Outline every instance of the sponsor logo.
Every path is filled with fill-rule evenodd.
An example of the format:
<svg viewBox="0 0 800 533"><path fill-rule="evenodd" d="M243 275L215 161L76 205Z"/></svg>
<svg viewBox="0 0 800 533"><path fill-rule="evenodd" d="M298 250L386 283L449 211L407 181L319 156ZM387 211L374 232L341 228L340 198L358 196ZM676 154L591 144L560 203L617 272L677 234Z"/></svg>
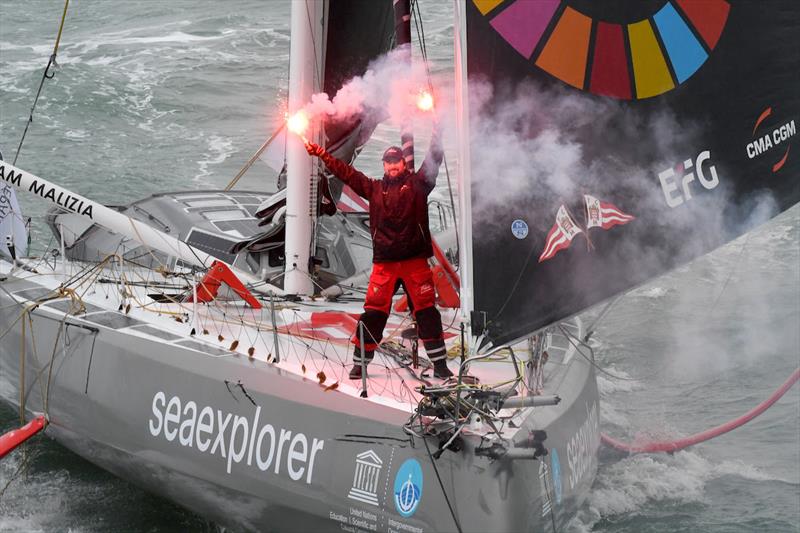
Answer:
<svg viewBox="0 0 800 533"><path fill-rule="evenodd" d="M21 186L22 173L17 173L10 169L6 169L5 165L0 163L0 178L10 184L18 187Z"/></svg>
<svg viewBox="0 0 800 533"><path fill-rule="evenodd" d="M257 406L252 420L208 406L201 408L193 401L182 401L180 397L174 396L167 401L165 393L160 391L154 395L152 403L152 415L147 424L151 435L186 448L195 448L200 452L215 455L227 460L226 473L231 474L233 464L245 461L248 467L257 467L260 471L288 477L294 481L302 481L311 485L317 453L324 449L325 439L309 439L305 434L275 427L267 423L260 423L261 406Z"/></svg>
<svg viewBox="0 0 800 533"><path fill-rule="evenodd" d="M372 450L368 450L357 455L352 487L348 494L348 498L361 502L376 506L378 505L377 489L383 462L377 454Z"/></svg>
<svg viewBox="0 0 800 533"><path fill-rule="evenodd" d="M540 461L539 464L538 477L539 475L541 494L545 496L542 499L542 517L546 516L552 512L552 504L550 488L550 483L548 483L548 477L550 477L550 467L546 461Z"/></svg>
<svg viewBox="0 0 800 533"><path fill-rule="evenodd" d="M519 239L524 239L528 234L529 229L527 223L519 219L517 219L512 222L511 229L513 236Z"/></svg>
<svg viewBox="0 0 800 533"><path fill-rule="evenodd" d="M12 211L12 189L3 183L0 187L0 222L1 224Z"/></svg>
<svg viewBox="0 0 800 533"><path fill-rule="evenodd" d="M772 173L778 172L785 164L788 158L790 146L788 140L796 134L796 127L794 119L771 128L762 127L763 122L772 115L772 107L767 107L760 115L756 121L753 130L753 134L754 139L746 145L745 150L749 159L754 159L764 154L771 153L775 153L776 148L781 155L775 162L772 167Z"/></svg>
<svg viewBox="0 0 800 533"><path fill-rule="evenodd" d="M687 201L692 200L692 190L698 187L692 183L696 181L707 190L712 190L718 186L719 180L715 166L711 162L711 154L709 150L703 150L693 161L690 157L676 167L667 169L659 173L658 176L667 205L671 208L675 208Z"/></svg>
<svg viewBox="0 0 800 533"><path fill-rule="evenodd" d="M599 421L596 402L590 408L586 403L587 418L575 434L568 440L567 447L567 452L568 466L570 471L569 478L569 482L570 490L573 490L584 475L588 472L593 461L600 442Z"/></svg>
<svg viewBox="0 0 800 533"><path fill-rule="evenodd" d="M579 8L575 2L539 1L511 2L472 0L477 9L496 33L531 66L535 66L562 82L579 90L625 100L650 98L670 91L690 79L704 64L717 45L726 25L731 6L724 0L713 2L672 2L663 0L657 10L652 9L652 1L631 0L611 2L583 1Z"/></svg>
<svg viewBox="0 0 800 533"><path fill-rule="evenodd" d="M421 500L423 487L423 475L421 467L419 463L416 459L408 459L402 464L395 477L393 492L394 492L394 500L396 509L401 516L408 518L414 514Z"/></svg>
<svg viewBox="0 0 800 533"><path fill-rule="evenodd" d="M48 200L67 210L93 219L93 205L90 201L75 197L61 188L48 184L42 183L35 178L30 184L28 188L29 192L37 195L44 199ZM22 173L7 169L6 166L0 163L0 179L21 188Z"/></svg>
<svg viewBox="0 0 800 533"><path fill-rule="evenodd" d="M562 498L562 487L559 456L555 448L551 450L551 462L553 485L556 503L560 505Z"/></svg>
<svg viewBox="0 0 800 533"><path fill-rule="evenodd" d="M569 247L576 236L582 234L587 240L590 250L594 248L589 237L589 229L597 227L607 231L617 225L624 225L632 221L636 217L623 212L613 204L601 201L592 195L584 194L583 198L586 211L586 225L581 227L568 210L564 203L557 210L555 223L547 235L544 248L539 258L539 263L552 258L560 251Z"/></svg>

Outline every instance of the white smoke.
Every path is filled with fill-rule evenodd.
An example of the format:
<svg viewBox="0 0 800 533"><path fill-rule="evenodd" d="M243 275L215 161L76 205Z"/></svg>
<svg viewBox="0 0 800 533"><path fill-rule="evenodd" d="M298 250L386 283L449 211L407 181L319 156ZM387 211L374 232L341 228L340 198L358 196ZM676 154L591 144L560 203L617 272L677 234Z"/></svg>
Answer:
<svg viewBox="0 0 800 533"><path fill-rule="evenodd" d="M704 253L727 238L768 219L778 211L771 194L757 193L739 204L732 203L732 186L727 169L713 154L704 167L707 178L712 165L719 178L719 185L708 195L696 179L692 184L692 197L676 208L668 209L658 176L664 169L674 168L687 159L694 161L705 147L700 124L680 120L665 104L654 102L649 105L661 107L649 113L634 113L623 103L562 88L543 89L534 83L523 83L512 89L471 81L470 99L472 152L473 219L477 221L474 231L478 238L492 239L502 232L508 233L507 221L509 213L526 221L533 231L546 234L554 222L559 204L578 204L583 194L590 194L648 222L635 221L624 228L611 228L612 232L626 231L629 236L620 245L619 252L640 266L640 271L659 271L664 264L678 264ZM661 240L673 244L680 243L677 262L674 247L659 247ZM664 216L664 223L654 231L659 215ZM676 168L675 180L679 183L683 174Z"/></svg>
<svg viewBox="0 0 800 533"><path fill-rule="evenodd" d="M429 84L428 76L423 63L415 61L409 64L409 48L397 48L371 62L364 75L353 78L344 84L332 98L324 92L313 95L310 103L305 106L304 110L311 121L319 120L341 122L346 122L355 118L367 116L387 121L394 126L400 126L407 122L411 115L424 113L416 108L416 98L421 90L427 90Z"/></svg>

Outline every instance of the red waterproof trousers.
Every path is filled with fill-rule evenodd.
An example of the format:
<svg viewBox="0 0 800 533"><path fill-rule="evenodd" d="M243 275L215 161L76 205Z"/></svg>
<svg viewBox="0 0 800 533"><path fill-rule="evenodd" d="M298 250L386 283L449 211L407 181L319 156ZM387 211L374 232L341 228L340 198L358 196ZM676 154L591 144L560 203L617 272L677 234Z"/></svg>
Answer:
<svg viewBox="0 0 800 533"><path fill-rule="evenodd" d="M402 261L379 263L374 264L370 278L364 308L380 311L388 315L390 311L393 297L402 282L412 303L412 307L416 312L435 305L435 289L431 271L426 258L414 258Z"/></svg>
<svg viewBox="0 0 800 533"><path fill-rule="evenodd" d="M444 360L446 356L442 332L441 317L435 306L435 289L431 271L426 258L415 258L401 261L374 263L364 305L365 312L361 316L360 322L364 327L364 346L368 359L372 359L372 353L380 342L392 303L392 298L400 286L404 286L410 305L418 326L419 337L426 349L429 359L434 362L440 359ZM358 326L352 340L356 347L360 347ZM359 359L360 350L356 349L356 358Z"/></svg>

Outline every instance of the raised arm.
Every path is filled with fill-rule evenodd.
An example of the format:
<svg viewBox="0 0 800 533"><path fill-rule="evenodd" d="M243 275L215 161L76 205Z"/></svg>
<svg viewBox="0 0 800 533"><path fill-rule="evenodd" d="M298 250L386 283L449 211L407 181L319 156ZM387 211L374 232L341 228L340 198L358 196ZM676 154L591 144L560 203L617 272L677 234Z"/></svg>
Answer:
<svg viewBox="0 0 800 533"><path fill-rule="evenodd" d="M435 186L440 166L443 160L444 153L441 141L441 131L438 121L434 123L429 149L417 175L422 181L426 194L430 194Z"/></svg>
<svg viewBox="0 0 800 533"><path fill-rule="evenodd" d="M330 154L322 147L312 142L307 142L306 148L309 155L319 157L332 174L348 185L359 195L369 201L372 190L373 180L357 170L352 166L336 158Z"/></svg>

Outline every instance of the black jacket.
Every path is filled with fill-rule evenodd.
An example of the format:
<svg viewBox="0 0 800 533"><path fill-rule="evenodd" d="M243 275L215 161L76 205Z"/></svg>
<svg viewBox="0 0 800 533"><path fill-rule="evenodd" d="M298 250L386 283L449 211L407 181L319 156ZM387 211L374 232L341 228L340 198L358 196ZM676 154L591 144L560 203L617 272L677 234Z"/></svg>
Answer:
<svg viewBox="0 0 800 533"><path fill-rule="evenodd" d="M349 165L337 159L326 152L320 157L331 172L369 202L370 225L373 244L373 262L377 263L397 261L419 257L427 258L433 255L429 228L427 198L434 187L443 155L438 135L434 135L429 152L418 172L406 172L394 179L386 176L379 180L370 178Z"/></svg>

